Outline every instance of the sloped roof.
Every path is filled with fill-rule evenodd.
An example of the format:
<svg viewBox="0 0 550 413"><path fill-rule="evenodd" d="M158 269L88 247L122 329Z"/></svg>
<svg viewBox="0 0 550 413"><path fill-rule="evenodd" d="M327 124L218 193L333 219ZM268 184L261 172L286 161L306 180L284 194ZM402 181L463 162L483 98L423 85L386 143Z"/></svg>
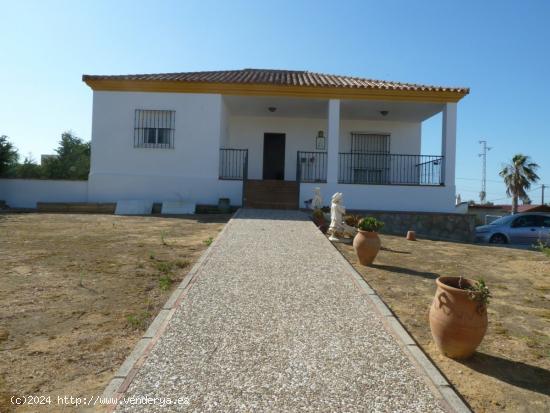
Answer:
<svg viewBox="0 0 550 413"><path fill-rule="evenodd" d="M469 93L469 88L427 85L378 80L348 76L333 75L303 71L264 69L244 69L238 70L170 73L115 75L83 75L82 80L94 90L111 91L171 92L180 93L209 93L262 96L286 96L316 98L391 100L432 102L456 102Z"/></svg>
<svg viewBox="0 0 550 413"><path fill-rule="evenodd" d="M123 80L146 81L169 81L203 83L252 84L310 87L345 88L362 89L378 89L428 91L443 91L467 94L470 89L462 87L450 87L418 84L379 80L365 78L318 73L305 71L263 69L243 69L237 70L189 72L151 74L107 75L84 75L82 80Z"/></svg>

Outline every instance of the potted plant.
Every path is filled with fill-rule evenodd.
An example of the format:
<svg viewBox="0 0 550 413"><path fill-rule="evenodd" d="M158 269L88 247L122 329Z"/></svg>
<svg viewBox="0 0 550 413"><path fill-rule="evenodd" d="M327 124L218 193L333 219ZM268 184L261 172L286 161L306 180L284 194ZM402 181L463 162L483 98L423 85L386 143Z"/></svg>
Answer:
<svg viewBox="0 0 550 413"><path fill-rule="evenodd" d="M384 223L373 217L367 217L360 220L357 226L358 232L354 238L353 242L353 246L359 261L363 265L369 265L373 262L381 247L381 242L377 232L383 227Z"/></svg>
<svg viewBox="0 0 550 413"><path fill-rule="evenodd" d="M488 323L487 312L487 305L491 296L488 288L482 279L477 281L460 277L440 277L436 280L437 288L429 313L430 326L433 338L440 351L445 355L454 359L466 359L472 355L481 342L486 332Z"/></svg>

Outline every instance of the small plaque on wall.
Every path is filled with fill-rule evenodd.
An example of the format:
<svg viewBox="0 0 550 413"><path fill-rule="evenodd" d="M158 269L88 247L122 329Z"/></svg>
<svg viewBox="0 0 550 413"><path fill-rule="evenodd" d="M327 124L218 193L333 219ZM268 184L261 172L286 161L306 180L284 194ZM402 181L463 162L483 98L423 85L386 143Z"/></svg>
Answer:
<svg viewBox="0 0 550 413"><path fill-rule="evenodd" d="M325 150L326 144L326 139L324 135L323 131L319 131L317 136L316 139L316 150Z"/></svg>

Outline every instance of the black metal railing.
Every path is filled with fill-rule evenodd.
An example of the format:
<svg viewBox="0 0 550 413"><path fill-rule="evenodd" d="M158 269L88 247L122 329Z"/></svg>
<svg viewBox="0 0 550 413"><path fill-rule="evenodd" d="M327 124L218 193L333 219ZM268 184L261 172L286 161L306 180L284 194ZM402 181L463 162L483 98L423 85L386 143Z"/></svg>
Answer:
<svg viewBox="0 0 550 413"><path fill-rule="evenodd" d="M223 148L220 149L219 172L219 179L232 180L243 180L246 178L248 166L248 149L229 149Z"/></svg>
<svg viewBox="0 0 550 413"><path fill-rule="evenodd" d="M412 155L369 153L339 153L339 169L338 182L347 184L398 185L443 185L443 157L430 155Z"/></svg>
<svg viewBox="0 0 550 413"><path fill-rule="evenodd" d="M296 181L299 182L323 183L327 181L327 152L319 152L297 151Z"/></svg>

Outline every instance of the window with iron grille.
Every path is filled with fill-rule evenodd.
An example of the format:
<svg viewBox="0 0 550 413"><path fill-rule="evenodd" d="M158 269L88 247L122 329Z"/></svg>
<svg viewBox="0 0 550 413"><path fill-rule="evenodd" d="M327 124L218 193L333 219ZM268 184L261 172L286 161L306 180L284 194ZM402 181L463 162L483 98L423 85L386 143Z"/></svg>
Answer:
<svg viewBox="0 0 550 413"><path fill-rule="evenodd" d="M134 147L145 148L174 148L175 116L175 111L165 110L141 110L139 109L135 111L134 134Z"/></svg>
<svg viewBox="0 0 550 413"><path fill-rule="evenodd" d="M384 184L389 180L390 162L390 135L384 134L379 134L351 132L351 144L353 176L354 182L368 184Z"/></svg>

